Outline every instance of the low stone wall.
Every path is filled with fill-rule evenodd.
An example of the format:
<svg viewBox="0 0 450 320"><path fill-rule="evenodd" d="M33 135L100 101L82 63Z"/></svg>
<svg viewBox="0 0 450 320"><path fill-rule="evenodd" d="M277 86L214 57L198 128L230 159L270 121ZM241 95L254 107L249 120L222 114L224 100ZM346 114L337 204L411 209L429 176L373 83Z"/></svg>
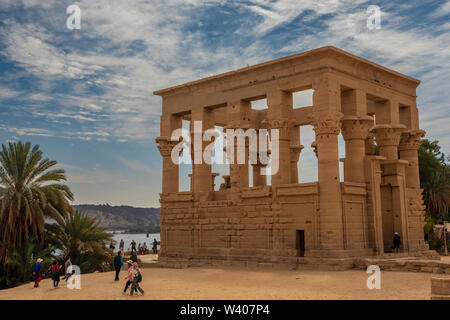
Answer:
<svg viewBox="0 0 450 320"><path fill-rule="evenodd" d="M450 277L431 277L431 299L434 300L450 300Z"/></svg>
<svg viewBox="0 0 450 320"><path fill-rule="evenodd" d="M379 266L381 270L389 271L412 272L423 272L439 274L450 274L450 262L438 261L439 257L431 253L429 257L391 256L375 258L326 258L304 257L260 257L228 256L227 259L219 259L211 257L195 257L191 258L177 257L159 257L158 262L151 267L185 268L192 267L241 267L255 269L282 269L286 270L309 269L335 271L355 269L365 270L368 266L373 265Z"/></svg>

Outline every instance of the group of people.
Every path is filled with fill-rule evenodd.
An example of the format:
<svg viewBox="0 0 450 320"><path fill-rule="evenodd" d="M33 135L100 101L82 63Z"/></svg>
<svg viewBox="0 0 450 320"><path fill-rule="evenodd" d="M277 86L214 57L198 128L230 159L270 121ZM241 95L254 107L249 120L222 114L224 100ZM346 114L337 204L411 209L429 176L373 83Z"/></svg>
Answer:
<svg viewBox="0 0 450 320"><path fill-rule="evenodd" d="M142 276L141 271L138 265L137 260L136 251L133 251L131 257L127 262L128 267L125 287L122 294L126 294L129 287L131 284L131 290L129 295L132 296L139 291L143 296L145 291L141 288L139 283L142 281ZM124 264L123 261L122 252L119 250L113 261L113 263L115 270L115 281L119 281L119 277L120 271Z"/></svg>
<svg viewBox="0 0 450 320"><path fill-rule="evenodd" d="M134 239L130 244L129 251L131 251L131 253L136 252L142 255L142 254L146 254L148 252L148 248L146 242L144 242L141 246L141 242L137 245ZM157 254L157 250L158 242L155 237L152 243L152 252L153 254ZM119 251L124 252L124 241L122 238L119 244ZM114 247L111 243L110 249L114 250Z"/></svg>
<svg viewBox="0 0 450 320"><path fill-rule="evenodd" d="M53 281L53 286L55 289L59 289L60 275L63 266L57 264L57 261L53 261L52 265L50 267L47 271L47 273L51 273L51 278ZM32 276L34 281L34 288L39 287L39 284L43 277L41 272L43 259L38 258L32 272ZM73 275L72 264L69 256L65 263L65 274L63 280L67 281Z"/></svg>

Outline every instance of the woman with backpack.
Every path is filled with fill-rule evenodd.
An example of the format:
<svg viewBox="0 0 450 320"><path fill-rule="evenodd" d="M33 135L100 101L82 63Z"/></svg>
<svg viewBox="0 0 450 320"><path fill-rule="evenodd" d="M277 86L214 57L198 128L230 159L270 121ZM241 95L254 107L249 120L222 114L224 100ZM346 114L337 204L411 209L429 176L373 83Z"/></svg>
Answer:
<svg viewBox="0 0 450 320"><path fill-rule="evenodd" d="M51 268L51 276L53 281L53 285L55 289L59 288L60 276L60 271L62 267L57 265L57 261L54 261Z"/></svg>

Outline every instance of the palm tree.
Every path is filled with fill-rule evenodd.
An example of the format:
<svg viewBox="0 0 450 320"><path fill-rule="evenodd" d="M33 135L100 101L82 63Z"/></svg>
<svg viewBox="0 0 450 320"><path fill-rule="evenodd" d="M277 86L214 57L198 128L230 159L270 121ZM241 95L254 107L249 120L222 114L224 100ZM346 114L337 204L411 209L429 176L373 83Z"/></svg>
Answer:
<svg viewBox="0 0 450 320"><path fill-rule="evenodd" d="M113 255L107 246L112 240L113 235L105 231L105 228L99 226L99 223L95 217L90 217L86 214L77 210L74 214L65 214L63 220L53 224L48 224L46 227L49 239L49 243L62 252L64 260L69 256L73 264L78 265L83 273L109 269L112 261Z"/></svg>
<svg viewBox="0 0 450 320"><path fill-rule="evenodd" d="M427 180L423 182L424 196L424 202L429 212L433 214L440 219L445 220L447 216L449 211L450 197L450 170L446 169L430 172Z"/></svg>
<svg viewBox="0 0 450 320"><path fill-rule="evenodd" d="M26 243L20 248L14 248L8 245L7 244L7 249L9 252L5 265L8 267L11 267L10 270L14 270L14 273L17 277L19 283L23 283L31 280L32 271L38 257L39 258L43 259L42 266L43 264L43 271L45 270L45 266L49 266L51 262L51 257L50 257L52 249L50 248L42 249L35 243L31 237L30 242Z"/></svg>
<svg viewBox="0 0 450 320"><path fill-rule="evenodd" d="M58 221L65 212L73 212L68 200L73 200L73 195L69 188L60 182L66 180L65 171L61 169L50 170L57 162L42 158L42 153L37 145L32 148L30 143L9 143L8 146L3 145L0 154L0 241L8 244L15 248L20 248L33 237L37 243L44 244L45 238L45 218L50 218ZM7 254L7 250L3 246L0 250L0 263L5 263Z"/></svg>

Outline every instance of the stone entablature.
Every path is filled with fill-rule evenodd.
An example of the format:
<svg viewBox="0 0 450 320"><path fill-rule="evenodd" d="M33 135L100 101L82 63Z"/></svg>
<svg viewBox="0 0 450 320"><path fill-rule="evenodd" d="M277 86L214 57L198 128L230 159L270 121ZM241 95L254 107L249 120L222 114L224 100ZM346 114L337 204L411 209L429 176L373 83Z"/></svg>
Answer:
<svg viewBox="0 0 450 320"><path fill-rule="evenodd" d="M156 141L163 159L163 191L160 196L161 208L161 258L232 259L251 261L263 261L269 257L279 261L294 257L352 257L380 255L390 250L393 233L398 232L402 239L401 251L414 255L428 250L423 241L423 204L419 179L417 151L425 132L419 129L416 92L419 81L332 47L325 47L307 52L155 92L162 97L161 135ZM260 170L267 165L260 162L263 153L250 148L248 140L239 147L235 145L233 152L243 151L250 162L230 164L230 174L222 177L224 181L217 191L214 183L217 173L212 173L212 165L205 163L194 163L191 176L191 191L178 193L178 166L170 161L172 150L179 141L169 141L172 131L181 127L182 120L191 121L190 133L194 139L193 121L203 121L202 131L220 125L226 129L266 129L270 138L277 139L278 151L268 150L267 157L279 156L279 169L271 177L271 186ZM304 147L301 143L300 126L313 125L315 140L312 145L318 161L318 182L298 184L301 173L296 166ZM313 105L301 108L293 108L293 92L314 89ZM344 178L340 177L339 167L338 136L341 132L345 141ZM251 108L251 101L267 98L268 110L255 110ZM207 143L202 142L200 151L191 152L192 158L205 151ZM253 172L253 182L249 181L249 169ZM379 149L379 156L375 156L375 142ZM274 136L271 130L278 130Z"/></svg>

